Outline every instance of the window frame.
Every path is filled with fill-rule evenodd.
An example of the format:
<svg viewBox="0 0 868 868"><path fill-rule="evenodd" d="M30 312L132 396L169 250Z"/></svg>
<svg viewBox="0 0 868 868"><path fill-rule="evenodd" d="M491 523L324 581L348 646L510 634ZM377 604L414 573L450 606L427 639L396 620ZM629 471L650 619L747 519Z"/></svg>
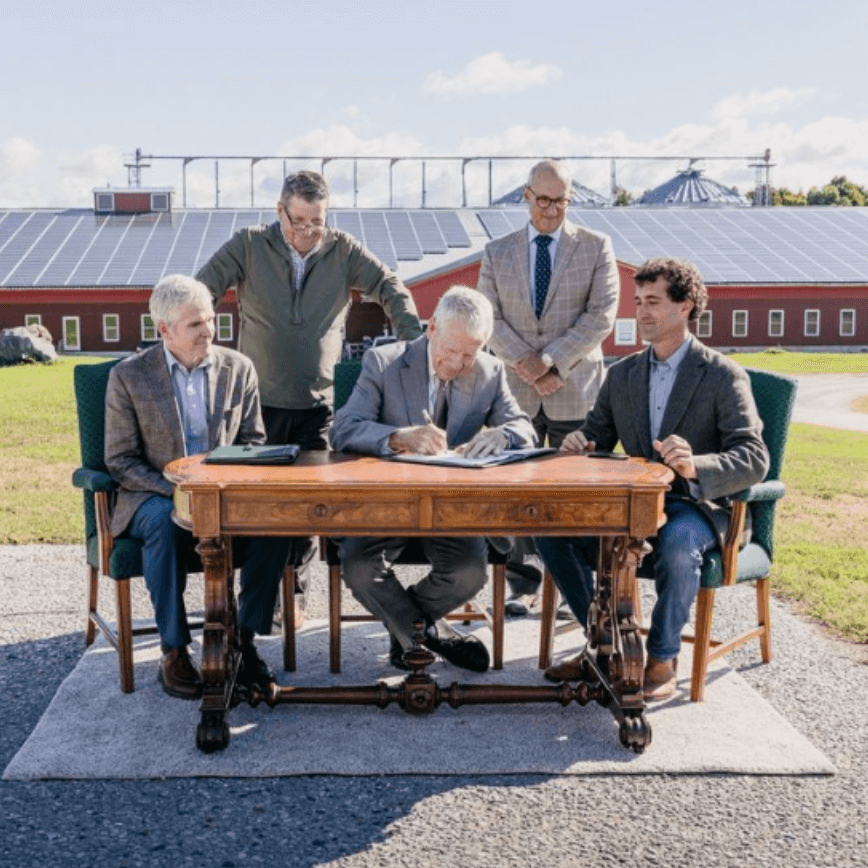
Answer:
<svg viewBox="0 0 868 868"><path fill-rule="evenodd" d="M79 316L62 316L62 346L65 351L81 351L81 328ZM68 324L74 324L75 338L75 344L68 342Z"/></svg>
<svg viewBox="0 0 868 868"><path fill-rule="evenodd" d="M785 311L782 309L771 309L768 311L767 330L768 337L775 337L780 338L784 336L785 324ZM779 315L780 321L778 332L773 330L773 315Z"/></svg>
<svg viewBox="0 0 868 868"><path fill-rule="evenodd" d="M234 318L231 313L225 312L216 314L215 333L215 339L220 342L230 342L234 340ZM228 322L228 337L222 335L221 332Z"/></svg>
<svg viewBox="0 0 868 868"><path fill-rule="evenodd" d="M713 320L713 315L711 310L704 310L696 320L696 336L699 338L712 338Z"/></svg>
<svg viewBox="0 0 868 868"><path fill-rule="evenodd" d="M153 341L158 339L158 335L156 325L153 321L149 313L143 313L140 317L140 341ZM149 334L149 330L153 331Z"/></svg>
<svg viewBox="0 0 868 868"><path fill-rule="evenodd" d="M613 341L615 346L635 346L637 343L637 326L635 318L616 318L613 331Z"/></svg>
<svg viewBox="0 0 868 868"><path fill-rule="evenodd" d="M820 310L816 308L804 309L803 324L803 337L820 337L821 319ZM814 315L816 316L816 324L815 331L808 331L809 316Z"/></svg>
<svg viewBox="0 0 868 868"><path fill-rule="evenodd" d="M121 338L120 321L120 315L115 313L102 313L102 333L103 341L107 343L119 343ZM114 328L116 332L116 337L109 337L109 331L110 327L108 321L111 317L115 319L115 323Z"/></svg>
<svg viewBox="0 0 868 868"><path fill-rule="evenodd" d="M856 308L843 308L839 310L839 337L854 337L856 334ZM851 320L849 332L844 330L844 320L845 314L849 315Z"/></svg>
<svg viewBox="0 0 868 868"><path fill-rule="evenodd" d="M747 309L738 309L732 311L732 337L739 338L747 338L749 333L749 313ZM739 332L737 329L737 319L741 316L743 316L743 332Z"/></svg>

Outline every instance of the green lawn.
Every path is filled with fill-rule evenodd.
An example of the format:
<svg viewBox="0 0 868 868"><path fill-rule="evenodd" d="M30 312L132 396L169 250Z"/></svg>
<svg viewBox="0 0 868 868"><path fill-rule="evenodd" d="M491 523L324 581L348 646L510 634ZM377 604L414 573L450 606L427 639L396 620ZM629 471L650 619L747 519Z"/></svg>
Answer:
<svg viewBox="0 0 868 868"><path fill-rule="evenodd" d="M791 431L783 477L788 487L777 524L773 586L776 592L801 602L805 612L827 624L831 632L858 642L868 641L868 435L795 423ZM81 493L69 484L79 456L71 373L75 365L105 361L98 357L65 357L53 364L0 367L0 390L6 396L0 422L4 459L0 475L0 544L75 543L82 541ZM823 355L769 352L735 357L744 364L790 373L825 371L868 371L868 355Z"/></svg>

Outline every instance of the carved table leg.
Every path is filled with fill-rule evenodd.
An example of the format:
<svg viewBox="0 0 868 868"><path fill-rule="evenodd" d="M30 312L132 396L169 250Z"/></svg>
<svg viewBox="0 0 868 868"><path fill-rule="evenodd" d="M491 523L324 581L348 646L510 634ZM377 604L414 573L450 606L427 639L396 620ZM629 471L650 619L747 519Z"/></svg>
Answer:
<svg viewBox="0 0 868 868"><path fill-rule="evenodd" d="M597 588L589 614L589 648L597 650L593 663L611 700L610 709L620 724L619 733L622 744L640 753L651 742L651 728L646 719L643 688L643 652L639 629L634 610L634 596L637 568L646 546L643 540L618 537L601 539Z"/></svg>
<svg viewBox="0 0 868 868"><path fill-rule="evenodd" d="M230 703L234 681L236 655L234 646L235 606L232 582L231 541L211 538L201 540L196 549L203 561L205 584L205 619L201 670L204 684L202 701L200 706L201 718L196 735L197 747L204 752L220 751L229 744L229 729L224 719Z"/></svg>

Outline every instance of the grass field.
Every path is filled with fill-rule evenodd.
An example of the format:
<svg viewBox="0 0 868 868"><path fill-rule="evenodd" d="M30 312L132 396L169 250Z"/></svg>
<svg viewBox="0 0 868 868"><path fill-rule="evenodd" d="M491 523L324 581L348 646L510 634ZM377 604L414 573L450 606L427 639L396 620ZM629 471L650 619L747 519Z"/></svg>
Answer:
<svg viewBox="0 0 868 868"><path fill-rule="evenodd" d="M775 592L799 601L805 613L824 622L833 633L857 642L868 641L868 435L798 424L792 426L783 476L788 488L776 526L776 547L773 586ZM55 364L0 367L0 389L6 397L0 427L4 459L0 473L0 544L53 543L77 543L82 541L81 493L72 487L69 479L79 460L77 426L72 386L72 372L74 365L104 361L100 358L64 357ZM823 355L772 352L736 356L742 364L789 373L868 371L868 355Z"/></svg>

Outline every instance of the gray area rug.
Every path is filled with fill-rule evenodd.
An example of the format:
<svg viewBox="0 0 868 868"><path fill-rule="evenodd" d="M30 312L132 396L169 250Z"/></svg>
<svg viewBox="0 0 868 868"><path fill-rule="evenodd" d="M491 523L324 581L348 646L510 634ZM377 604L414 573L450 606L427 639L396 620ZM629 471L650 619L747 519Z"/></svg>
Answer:
<svg viewBox="0 0 868 868"><path fill-rule="evenodd" d="M672 700L649 707L654 740L641 756L621 747L615 719L602 707L547 704L470 706L454 709L444 704L430 716L413 717L394 705L387 708L334 706L239 706L230 712L231 743L221 754L204 755L194 746L199 704L166 697L156 679L159 646L153 641L136 644L136 693L120 694L116 654L99 643L86 653L58 691L37 726L3 773L3 780L72 779L150 779L192 777L269 777L317 774L344 775L422 774L443 775L537 773L552 775L724 773L779 775L834 774L834 765L725 664L713 668L704 703L689 703L689 644L679 664L680 690ZM302 685L361 684L398 680L387 659L388 639L380 624L354 624L343 629L343 672L336 677L328 672L328 633L325 621L310 621L298 638L298 673L284 673L281 668L281 646L279 637L257 640L262 654L272 665L281 683ZM507 663L503 671L474 676L439 661L428 670L442 687L452 682L545 684L536 666L539 623L535 618L507 623L505 647ZM574 652L579 632L558 637L560 653ZM490 632L482 627L478 635L490 644Z"/></svg>

